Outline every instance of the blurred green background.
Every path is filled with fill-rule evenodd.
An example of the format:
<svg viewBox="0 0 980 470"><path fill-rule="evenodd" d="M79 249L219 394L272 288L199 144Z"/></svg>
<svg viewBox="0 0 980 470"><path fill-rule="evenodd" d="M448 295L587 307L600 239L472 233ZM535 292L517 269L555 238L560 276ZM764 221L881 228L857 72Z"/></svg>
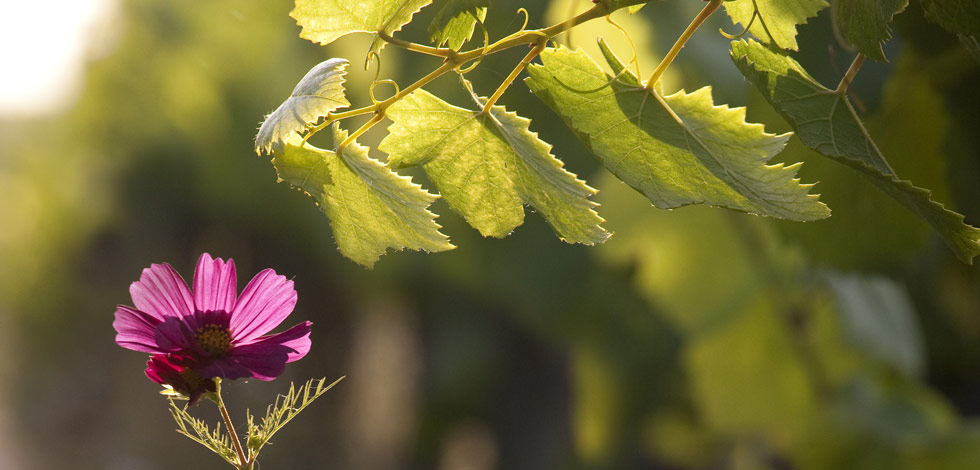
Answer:
<svg viewBox="0 0 980 470"><path fill-rule="evenodd" d="M851 171L807 150L795 140L778 159L805 162L801 175L835 212L825 222L789 223L700 206L662 212L604 171L554 115L517 82L500 101L526 117L570 169L601 190L596 199L614 237L598 248L561 243L537 214L506 239L483 239L441 201L432 206L458 249L441 254L392 253L366 271L337 253L327 220L307 197L277 182L268 157L256 157L251 143L261 118L279 104L308 69L328 57L350 58L349 98L362 106L375 71L360 68L369 41L351 35L326 48L299 39L289 0L121 0L104 31L101 52L88 63L78 101L58 115L0 118L0 404L0 469L225 469L218 459L176 433L158 386L142 376L146 357L114 345L114 304L131 304L127 288L151 262L170 262L188 279L200 251L236 259L241 287L255 272L269 266L295 280L300 302L287 323L313 320L313 351L276 382L234 382L224 387L233 413L240 422L245 408L260 410L293 379L348 377L273 439L259 468L412 469L975 469L980 455L980 269L960 263L929 228ZM953 37L923 20L917 0L894 23L896 38L885 47L891 63L866 65L854 84L871 132L899 175L935 191L937 198L980 224L980 68ZM666 78L667 90L713 85L716 102L749 106L749 118L778 133L789 130L735 70L717 28L738 31L721 13L686 47ZM703 4L692 0L652 2L635 16L616 14L640 48L640 65L646 75ZM853 55L834 41L827 10L801 28L801 61L826 85L835 84ZM486 23L493 39L521 27L520 5L529 8L531 28L545 26L590 6L588 1L494 1ZM407 84L439 64L389 47L383 55L382 76ZM515 50L489 57L471 76L479 92L487 96L525 52ZM631 55L622 35L598 19L561 40L593 50L596 34L607 38L621 57ZM455 79L446 76L426 88L463 107L469 101ZM398 36L422 42L434 9L427 8ZM361 139L373 148L384 134L382 125ZM207 403L194 412L217 420Z"/></svg>

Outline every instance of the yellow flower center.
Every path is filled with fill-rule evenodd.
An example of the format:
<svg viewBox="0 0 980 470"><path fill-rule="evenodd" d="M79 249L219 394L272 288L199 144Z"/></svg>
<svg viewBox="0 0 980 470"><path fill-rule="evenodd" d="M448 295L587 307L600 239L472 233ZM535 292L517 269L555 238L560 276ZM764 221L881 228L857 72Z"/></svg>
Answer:
<svg viewBox="0 0 980 470"><path fill-rule="evenodd" d="M210 355L215 356L221 356L228 352L231 348L231 335L227 328L214 324L208 324L197 329L196 338L198 343L203 350Z"/></svg>

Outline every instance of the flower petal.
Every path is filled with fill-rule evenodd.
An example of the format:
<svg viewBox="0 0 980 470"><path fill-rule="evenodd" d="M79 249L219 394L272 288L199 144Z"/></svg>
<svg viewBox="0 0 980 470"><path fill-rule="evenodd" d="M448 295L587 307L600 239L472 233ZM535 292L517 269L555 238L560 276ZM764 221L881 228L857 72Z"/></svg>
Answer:
<svg viewBox="0 0 980 470"><path fill-rule="evenodd" d="M154 339L162 352L173 352L192 349L196 342L192 327L187 324L185 320L189 319L193 320L195 318L190 316L185 318L168 317L156 327Z"/></svg>
<svg viewBox="0 0 980 470"><path fill-rule="evenodd" d="M219 377L224 379L231 380L242 378L251 378L255 375L249 368L244 365L239 363L232 356L227 356L222 358L216 359L199 368L198 371L202 376L209 378ZM283 361L282 369L284 370L285 362Z"/></svg>
<svg viewBox="0 0 980 470"><path fill-rule="evenodd" d="M140 280L130 285L130 292L136 308L162 321L167 317L184 317L193 313L193 300L190 291L181 276L168 263L161 264L154 264L143 270Z"/></svg>
<svg viewBox="0 0 980 470"><path fill-rule="evenodd" d="M231 312L235 307L237 291L237 280L234 262L231 258L226 262L220 258L213 259L208 253L203 253L200 257L194 273L193 288L194 305L198 311L220 311Z"/></svg>
<svg viewBox="0 0 980 470"><path fill-rule="evenodd" d="M256 275L244 289L231 316L230 327L234 342L245 343L270 331L277 326L292 312L297 300L297 295L292 281L270 269L265 269Z"/></svg>
<svg viewBox="0 0 980 470"><path fill-rule="evenodd" d="M155 329L162 321L148 314L127 306L118 305L112 327L117 331L116 342L122 347L137 351L151 353L159 353L164 352L160 347L155 337Z"/></svg>
<svg viewBox="0 0 980 470"><path fill-rule="evenodd" d="M261 337L248 344L243 344L236 346L233 354L239 355L239 351L261 351L265 348L275 345L281 346L287 349L287 362L293 362L303 358L309 352L311 345L310 335L312 322L304 321L280 333Z"/></svg>
<svg viewBox="0 0 980 470"><path fill-rule="evenodd" d="M309 338L311 322L303 322L279 334L263 337L252 343L236 346L226 357L218 359L200 370L207 378L216 376L228 379L251 378L267 381L277 378L284 372L286 363L297 360L305 356L311 347Z"/></svg>

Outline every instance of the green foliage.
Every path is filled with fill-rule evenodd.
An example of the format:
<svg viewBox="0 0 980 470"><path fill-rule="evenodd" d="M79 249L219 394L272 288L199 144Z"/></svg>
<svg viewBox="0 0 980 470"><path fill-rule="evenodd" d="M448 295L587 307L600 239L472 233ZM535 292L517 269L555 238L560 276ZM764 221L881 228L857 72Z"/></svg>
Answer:
<svg viewBox="0 0 980 470"><path fill-rule="evenodd" d="M980 36L980 2L973 0L922 0L922 5L925 11L926 18L936 23L951 32L968 36Z"/></svg>
<svg viewBox="0 0 980 470"><path fill-rule="evenodd" d="M891 366L896 370L912 378L921 376L925 366L924 350L920 340L921 336L911 301L903 290L893 282L878 278L869 279L856 276L833 275L828 277L828 283L836 298L849 342L869 356L877 359Z"/></svg>
<svg viewBox="0 0 980 470"><path fill-rule="evenodd" d="M808 18L814 16L821 10L829 5L825 0L736 0L723 3L733 23L739 23L753 35L766 43L771 43L779 48L797 50L797 26L806 22Z"/></svg>
<svg viewBox="0 0 980 470"><path fill-rule="evenodd" d="M399 30L412 19L413 15L423 7L430 4L431 0L297 0L294 9L290 14L303 29L299 36L322 45L326 45L345 35L357 32L371 33L376 36L370 47L370 52L380 52L386 43L379 37L379 31L389 35Z"/></svg>
<svg viewBox="0 0 980 470"><path fill-rule="evenodd" d="M420 164L447 202L484 236L505 237L524 220L523 204L527 203L541 213L563 240L572 243L595 244L603 241L610 235L598 225L603 221L594 210L595 204L587 199L596 191L562 168L562 163L550 153L551 147L529 130L530 121L507 111L502 106L493 106L487 112L473 111L453 106L422 90L417 90L388 109L388 116L395 122L378 148L390 154L389 165L394 168Z"/></svg>
<svg viewBox="0 0 980 470"><path fill-rule="evenodd" d="M734 323L700 336L689 347L686 358L692 381L693 393L704 417L712 428L722 432L735 434L767 432L794 439L812 411L815 399L812 380L785 324L771 306L757 304L736 319Z"/></svg>
<svg viewBox="0 0 980 470"><path fill-rule="evenodd" d="M436 198L406 177L400 176L368 156L368 148L353 142L344 148L341 154L312 146L297 136L287 142L285 150L272 159L280 178L313 198L330 220L338 247L345 256L367 267L371 267L388 248L422 250L433 252L455 248L440 231L435 216L426 209ZM335 123L331 129L334 142L338 144L347 139L347 133Z"/></svg>
<svg viewBox="0 0 980 470"><path fill-rule="evenodd" d="M891 38L891 32L888 26L894 16L904 10L908 4L908 0L842 0L837 3L834 20L844 38L862 53L876 60L886 60L881 47L882 43Z"/></svg>
<svg viewBox="0 0 980 470"><path fill-rule="evenodd" d="M256 425L250 412L247 416L247 427L246 448L249 453L249 458L252 462L257 458L261 450L275 434L313 402L346 377L341 377L332 383L325 386L326 377L318 380L311 379L298 389L291 383L288 392L284 395L278 395L274 403L267 407L265 414L262 418L260 424Z"/></svg>
<svg viewBox="0 0 980 470"><path fill-rule="evenodd" d="M278 152L282 150L286 140L303 131L331 112L350 105L344 94L344 78L349 62L344 59L332 58L314 66L299 82L289 97L272 113L266 117L259 130L255 140L256 151L270 153L274 150Z"/></svg>
<svg viewBox="0 0 980 470"><path fill-rule="evenodd" d="M437 3L440 7L435 18L430 24L428 29L431 41L438 46L446 45L453 50L459 50L465 42L471 38L477 23L481 23L485 20L487 10L490 5L490 0L445 0Z"/></svg>
<svg viewBox="0 0 980 470"><path fill-rule="evenodd" d="M699 203L730 208L746 212L794 220L816 220L829 216L828 209L807 192L810 185L800 184L795 177L797 166L765 165L784 145L789 135L777 136L765 133L760 125L744 122L744 109L713 105L709 86L690 94L681 91L664 97L660 92L612 81L595 62L582 52L561 48L545 50L541 55L543 64L529 67L528 85L534 93L560 115L607 168L628 184L641 192L658 208L670 208Z"/></svg>
<svg viewBox="0 0 980 470"><path fill-rule="evenodd" d="M170 412L178 426L178 432L212 451L234 466L238 467L238 458L236 452L232 446L231 438L225 433L221 431L221 423L216 423L215 428L212 432L204 420L195 418L188 413L186 407L179 407L173 400L169 399Z"/></svg>
<svg viewBox="0 0 980 470"><path fill-rule="evenodd" d="M972 264L972 259L980 253L980 230L964 223L963 216L930 199L930 192L898 178L874 143L845 95L825 88L814 79L792 58L776 53L753 41L737 41L732 43L731 55L742 73L757 86L766 98L793 127L806 145L827 156L858 170L883 191L923 219L933 227L962 261Z"/></svg>

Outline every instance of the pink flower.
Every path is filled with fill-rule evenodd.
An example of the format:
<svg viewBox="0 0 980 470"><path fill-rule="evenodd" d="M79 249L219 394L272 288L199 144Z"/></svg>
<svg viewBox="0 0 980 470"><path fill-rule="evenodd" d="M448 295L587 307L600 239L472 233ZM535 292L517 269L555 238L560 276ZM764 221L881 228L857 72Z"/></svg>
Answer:
<svg viewBox="0 0 980 470"><path fill-rule="evenodd" d="M143 270L140 280L129 286L135 308L121 305L117 306L113 325L117 333L116 341L120 346L137 351L170 356L151 359L146 375L155 381L173 379L175 370L178 376L188 367L197 375L207 380L216 377L229 379L248 378L271 380L284 373L285 364L302 358L308 353L311 343L309 338L311 322L303 322L277 334L265 335L280 324L293 310L297 297L293 282L271 269L264 269L253 278L238 297L236 273L233 260L214 259L206 252L200 256L194 275L192 292L170 264L154 264ZM165 382L177 389L179 384Z"/></svg>

